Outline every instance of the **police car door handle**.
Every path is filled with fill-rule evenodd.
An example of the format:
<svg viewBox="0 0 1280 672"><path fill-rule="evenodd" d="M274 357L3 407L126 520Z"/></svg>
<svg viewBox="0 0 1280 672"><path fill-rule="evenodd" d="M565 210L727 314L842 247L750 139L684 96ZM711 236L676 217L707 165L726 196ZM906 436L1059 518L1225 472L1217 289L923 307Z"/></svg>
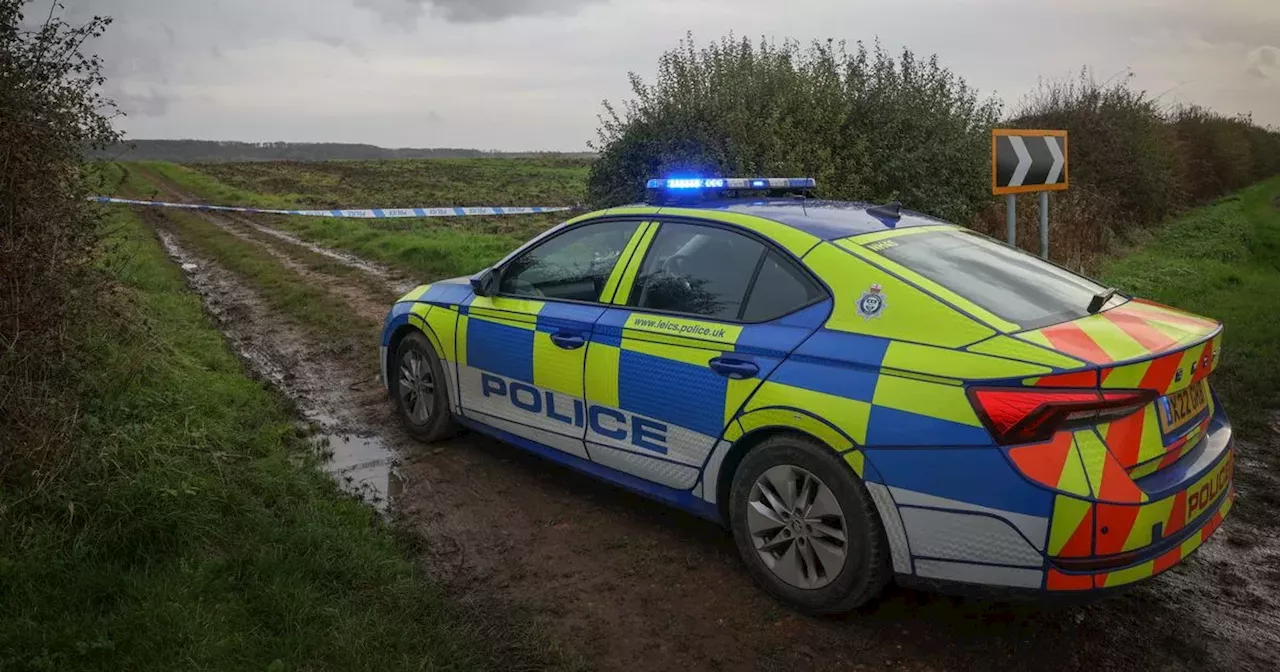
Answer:
<svg viewBox="0 0 1280 672"><path fill-rule="evenodd" d="M550 338L553 343L559 347L570 350L579 348L586 344L586 340L582 334L578 332L568 331L561 330L550 334Z"/></svg>
<svg viewBox="0 0 1280 672"><path fill-rule="evenodd" d="M748 360L732 357L719 356L710 360L708 364L714 372L732 379L745 379L755 377L759 372L759 366Z"/></svg>

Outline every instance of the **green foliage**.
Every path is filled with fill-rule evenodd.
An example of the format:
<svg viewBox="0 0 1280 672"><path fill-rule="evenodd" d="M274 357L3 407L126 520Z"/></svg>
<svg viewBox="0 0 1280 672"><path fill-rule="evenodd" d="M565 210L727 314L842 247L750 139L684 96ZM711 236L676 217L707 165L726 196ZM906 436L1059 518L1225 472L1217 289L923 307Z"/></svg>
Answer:
<svg viewBox="0 0 1280 672"><path fill-rule="evenodd" d="M1175 109L1171 115L1171 122L1178 139L1182 160L1183 188L1186 198L1195 203L1206 202L1222 194L1239 189L1257 180L1280 172L1280 135L1269 133L1255 126L1248 116L1226 117L1199 106L1184 106Z"/></svg>
<svg viewBox="0 0 1280 672"><path fill-rule="evenodd" d="M427 583L388 529L365 505L339 494L331 480L315 468L310 449L295 434L292 413L283 400L249 378L149 232L129 213L121 210L109 265L116 271L113 291L99 299L95 316L75 327L78 367L59 382L82 400L72 458L62 465L63 477L45 486L0 491L0 670L256 670L541 669L561 664L549 647L499 610L484 612L455 605Z"/></svg>
<svg viewBox="0 0 1280 672"><path fill-rule="evenodd" d="M906 50L896 59L876 45L872 50L860 43L850 52L842 42L816 42L803 49L798 43L724 39L697 50L691 36L660 58L656 79L651 85L632 73L633 97L619 109L606 102L595 148L601 153L588 176L588 198L597 207L641 200L646 178L684 172L717 175L814 176L822 197L874 201L901 200L905 205L965 222L985 203L989 189L989 130L999 114L996 101L982 99L962 79L939 64L936 56L923 60Z"/></svg>
<svg viewBox="0 0 1280 672"><path fill-rule="evenodd" d="M1127 77L1099 83L1086 69L1077 79L1042 83L1015 116L1013 123L1016 127L1062 129L1069 131L1069 170L1072 184L1089 185L1092 197L1100 200L1130 223L1144 226L1159 223L1182 205L1181 172L1183 167L1176 132L1167 122L1157 101L1128 86Z"/></svg>
<svg viewBox="0 0 1280 672"><path fill-rule="evenodd" d="M82 26L69 26L50 10L33 29L22 17L22 0L0 0L0 445L0 489L15 480L48 479L57 473L74 409L56 378L66 362L68 327L85 317L100 279L93 267L101 231L100 212L84 199L105 175L84 169L80 155L85 146L103 146L118 139L109 122L114 109L96 93L103 82L99 60L81 53L80 45L101 35L109 20L95 17Z"/></svg>

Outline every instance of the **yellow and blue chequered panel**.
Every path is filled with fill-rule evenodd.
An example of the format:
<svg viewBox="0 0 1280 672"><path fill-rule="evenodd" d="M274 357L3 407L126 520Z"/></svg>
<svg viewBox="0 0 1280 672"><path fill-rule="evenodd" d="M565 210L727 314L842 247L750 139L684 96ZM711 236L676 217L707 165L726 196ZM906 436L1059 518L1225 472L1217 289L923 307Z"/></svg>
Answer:
<svg viewBox="0 0 1280 672"><path fill-rule="evenodd" d="M990 437L976 416L960 382L953 379L909 377L884 370L885 361L897 344L886 339L823 329L815 333L796 348L789 358L778 366L766 384L751 399L744 410L748 412L765 407L794 408L811 412L833 424L859 446L988 445Z"/></svg>
<svg viewBox="0 0 1280 672"><path fill-rule="evenodd" d="M948 304L951 309L961 313L987 326L1004 333L1011 333L1021 330L1020 325L1007 321L939 283L929 279L909 268L875 252L871 246L865 247L856 243L853 238L834 241L835 246L864 261L886 273L901 279L939 301ZM894 241L881 241L881 246Z"/></svg>
<svg viewBox="0 0 1280 672"><path fill-rule="evenodd" d="M566 349L552 343L551 334L561 330L580 332L585 340L589 336L593 324L605 309L600 306L503 298L475 297L461 309L467 317L466 342L466 356L460 363L508 378L536 385L577 397L583 397L582 371L585 364L586 348Z"/></svg>
<svg viewBox="0 0 1280 672"><path fill-rule="evenodd" d="M459 401L455 365L457 350L455 339L458 317L456 304L465 300L472 292L467 278L456 278L414 288L398 301L389 313L382 333L382 345L387 347L394 332L405 324L410 324L424 333L430 341L441 361L446 377L452 406L456 409ZM383 361L385 377L387 362ZM395 353L384 353L385 358Z"/></svg>
<svg viewBox="0 0 1280 672"><path fill-rule="evenodd" d="M601 306L493 297L475 297L460 307L458 376L464 408L543 430L555 432L582 439L587 419L584 403L583 378L587 347L568 349L557 346L551 339L552 334L562 330L580 334L585 342L595 321L605 310Z"/></svg>
<svg viewBox="0 0 1280 672"><path fill-rule="evenodd" d="M644 313L622 308L610 309L596 324L587 356L586 395L589 403L618 409L628 414L654 420L665 426L664 456L682 463L701 466L728 422L748 396L770 371L825 318L830 306L819 304L771 324L741 325ZM733 381L713 371L708 364L713 358L735 352L752 359L762 369L756 378ZM634 450L625 437L613 440L589 428L586 440Z"/></svg>
<svg viewBox="0 0 1280 672"><path fill-rule="evenodd" d="M880 269L848 251L826 242L814 247L802 260L825 281L834 293L834 310L826 325L828 329L919 343L930 343L957 348L985 339L995 334L994 330L924 292L906 281ZM874 288L883 299L883 307L870 316L859 311L861 297Z"/></svg>

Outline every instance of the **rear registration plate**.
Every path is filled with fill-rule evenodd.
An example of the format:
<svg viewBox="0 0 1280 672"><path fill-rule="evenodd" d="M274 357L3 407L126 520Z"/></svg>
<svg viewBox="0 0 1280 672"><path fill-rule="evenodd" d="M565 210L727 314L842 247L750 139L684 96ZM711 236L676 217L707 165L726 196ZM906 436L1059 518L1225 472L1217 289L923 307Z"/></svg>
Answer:
<svg viewBox="0 0 1280 672"><path fill-rule="evenodd" d="M1204 412L1207 407L1206 383L1200 380L1185 389L1161 398L1159 418L1162 429L1165 434L1173 432L1189 421Z"/></svg>

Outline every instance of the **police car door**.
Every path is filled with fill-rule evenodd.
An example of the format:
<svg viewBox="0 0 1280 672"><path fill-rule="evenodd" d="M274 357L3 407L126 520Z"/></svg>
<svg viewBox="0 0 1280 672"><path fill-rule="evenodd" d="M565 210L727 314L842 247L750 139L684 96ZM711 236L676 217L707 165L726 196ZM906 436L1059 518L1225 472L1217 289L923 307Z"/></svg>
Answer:
<svg viewBox="0 0 1280 672"><path fill-rule="evenodd" d="M792 321L774 319L809 307L815 312L825 293L806 272L773 245L744 233L708 224L664 221L649 231L622 278L612 306L596 323L588 350L586 390L588 408L587 449L593 461L668 487L687 490L696 486L703 466L730 419L773 369L820 324L820 319Z"/></svg>
<svg viewBox="0 0 1280 672"><path fill-rule="evenodd" d="M626 263L618 263L641 227L640 221L607 221L572 225L514 256L500 267L497 294L489 297L475 297L462 309L466 317L459 324L459 383L463 415L472 420L586 459L583 441L587 417L583 389L585 353L593 324L604 311L600 296L607 290L611 296L618 280L609 280Z"/></svg>

